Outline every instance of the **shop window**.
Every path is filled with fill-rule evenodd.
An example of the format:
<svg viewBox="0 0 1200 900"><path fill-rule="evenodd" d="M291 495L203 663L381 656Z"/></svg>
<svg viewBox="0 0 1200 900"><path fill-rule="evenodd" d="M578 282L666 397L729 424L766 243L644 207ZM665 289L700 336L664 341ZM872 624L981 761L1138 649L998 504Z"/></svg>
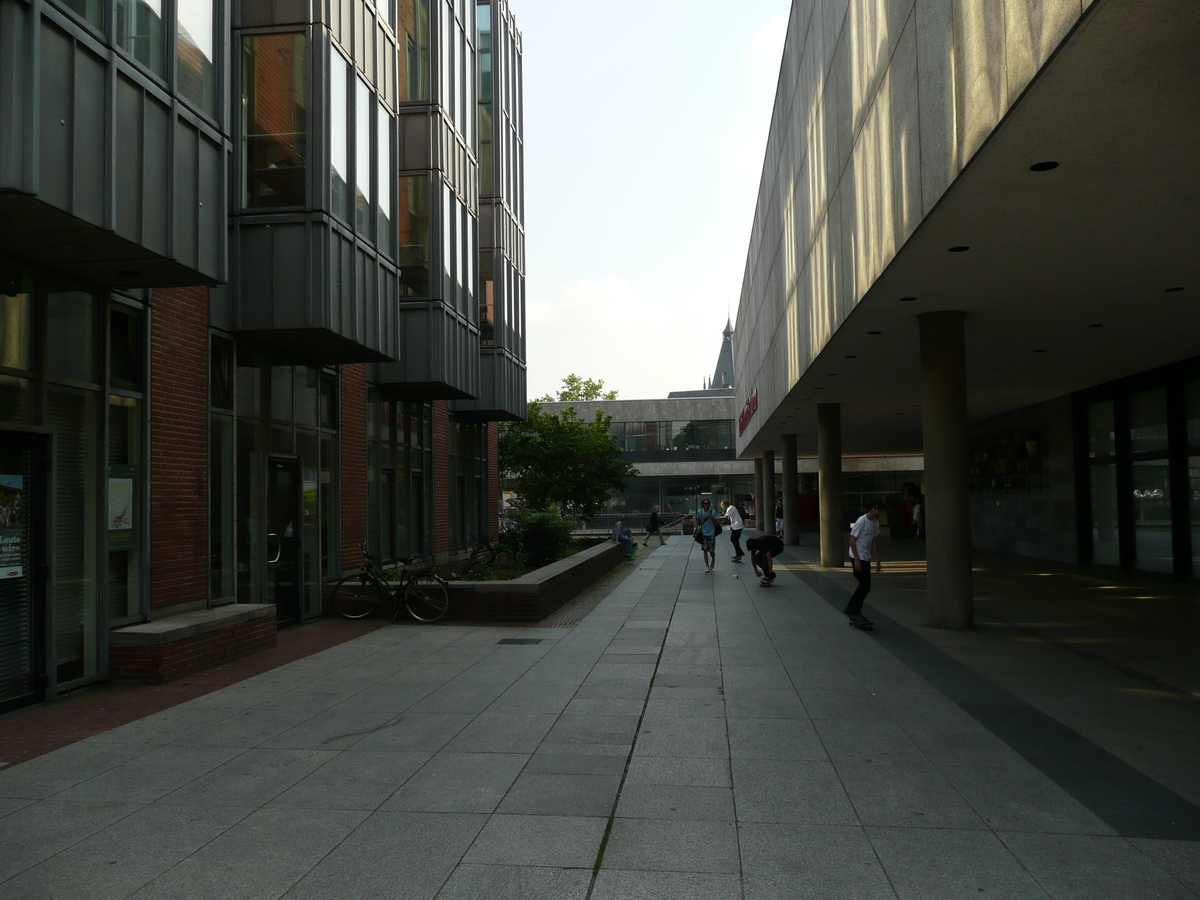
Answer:
<svg viewBox="0 0 1200 900"><path fill-rule="evenodd" d="M246 35L242 43L243 65L244 205L249 208L292 207L305 205L306 195L307 113L307 56L305 35L298 33Z"/></svg>
<svg viewBox="0 0 1200 900"><path fill-rule="evenodd" d="M1131 450L1134 453L1165 453L1167 449L1167 404L1165 387L1153 390L1136 393L1131 396L1129 405Z"/></svg>
<svg viewBox="0 0 1200 900"><path fill-rule="evenodd" d="M144 349L142 337L142 320L140 315L113 308L110 312L109 342L110 346L110 382L113 386L134 391L140 391L142 386L143 359Z"/></svg>
<svg viewBox="0 0 1200 900"><path fill-rule="evenodd" d="M143 558L142 545L143 521L141 447L141 401L131 397L109 395L109 430L107 499L108 561L107 599L109 624L139 617L142 611Z"/></svg>
<svg viewBox="0 0 1200 900"><path fill-rule="evenodd" d="M29 294L20 294L10 295L0 294L0 366L11 369L22 370L30 370L32 366L31 355L31 306Z"/></svg>
<svg viewBox="0 0 1200 900"><path fill-rule="evenodd" d="M82 292L51 293L47 297L47 330L54 338L49 344L45 366L47 377L53 380L93 385L97 384L94 314L92 295Z"/></svg>

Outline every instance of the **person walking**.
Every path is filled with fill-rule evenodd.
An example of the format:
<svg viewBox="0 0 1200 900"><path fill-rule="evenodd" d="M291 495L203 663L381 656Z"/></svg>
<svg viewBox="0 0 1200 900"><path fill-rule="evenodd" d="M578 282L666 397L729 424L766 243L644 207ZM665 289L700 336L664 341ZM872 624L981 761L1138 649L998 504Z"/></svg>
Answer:
<svg viewBox="0 0 1200 900"><path fill-rule="evenodd" d="M706 566L705 574L712 573L715 569L715 544L718 515L711 509L711 502L708 498L701 501L701 507L696 513L694 527L700 530L702 550Z"/></svg>
<svg viewBox="0 0 1200 900"><path fill-rule="evenodd" d="M741 562L744 555L740 542L741 534L744 528L744 521L737 507L728 500L721 500L723 517L730 530L730 542L736 555L732 558L734 562Z"/></svg>
<svg viewBox="0 0 1200 900"><path fill-rule="evenodd" d="M924 535L923 520L923 507L919 495L913 504L912 511L912 521L914 529L914 537L920 539Z"/></svg>
<svg viewBox="0 0 1200 900"><path fill-rule="evenodd" d="M656 504L651 512L648 524L646 537L643 542L643 546L648 546L648 542L651 535L658 535L660 542L660 547L665 541L661 531L661 522L659 514L659 508Z"/></svg>
<svg viewBox="0 0 1200 900"><path fill-rule="evenodd" d="M876 501L869 504L864 513L852 526L849 548L853 561L853 575L859 583L844 612L853 622L864 622L869 620L862 614L863 604L871 589L871 562L875 562L877 572L882 573L882 564L878 554L877 539L880 529L878 520L880 512L880 503Z"/></svg>

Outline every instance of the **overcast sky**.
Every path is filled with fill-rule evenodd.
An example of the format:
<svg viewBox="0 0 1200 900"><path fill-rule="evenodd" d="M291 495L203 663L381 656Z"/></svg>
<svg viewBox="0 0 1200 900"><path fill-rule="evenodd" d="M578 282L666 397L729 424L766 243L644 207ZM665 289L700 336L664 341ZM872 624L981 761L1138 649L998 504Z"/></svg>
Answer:
<svg viewBox="0 0 1200 900"><path fill-rule="evenodd" d="M665 397L668 391L698 389L713 371L727 317L736 312L790 4L789 0L653 0L576 3L569 0L509 0L524 37L528 391L531 398L556 391L567 374L602 379L623 398Z"/></svg>

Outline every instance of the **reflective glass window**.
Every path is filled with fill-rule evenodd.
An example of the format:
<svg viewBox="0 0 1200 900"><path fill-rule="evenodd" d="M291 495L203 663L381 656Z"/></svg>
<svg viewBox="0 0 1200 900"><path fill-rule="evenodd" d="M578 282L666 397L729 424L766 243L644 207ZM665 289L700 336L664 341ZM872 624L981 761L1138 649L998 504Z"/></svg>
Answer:
<svg viewBox="0 0 1200 900"><path fill-rule="evenodd" d="M429 99L429 80L430 60L429 37L429 0L399 0L397 31L398 42L404 54L404 59L399 72L400 83L399 96L401 101L425 101Z"/></svg>
<svg viewBox="0 0 1200 900"><path fill-rule="evenodd" d="M1164 460L1139 460L1133 462L1133 518L1136 552L1136 568L1143 570L1170 573L1173 569L1171 513L1168 463Z"/></svg>
<svg viewBox="0 0 1200 900"><path fill-rule="evenodd" d="M249 35L243 38L243 123L245 171L244 186L244 205L250 208L304 206L306 194L306 148L307 114L306 39L302 33Z"/></svg>
<svg viewBox="0 0 1200 900"><path fill-rule="evenodd" d="M1188 444L1193 448L1200 448L1200 380L1193 380L1187 384L1185 397L1186 409L1185 413Z"/></svg>
<svg viewBox="0 0 1200 900"><path fill-rule="evenodd" d="M399 202L396 219L399 236L400 290L402 296L415 297L429 297L430 179L425 175L399 177Z"/></svg>
<svg viewBox="0 0 1200 900"><path fill-rule="evenodd" d="M349 175L348 134L350 127L348 100L348 90L350 65L341 55L331 48L330 89L330 142L331 212L346 221L349 217Z"/></svg>
<svg viewBox="0 0 1200 900"><path fill-rule="evenodd" d="M493 253L490 249L480 253L479 317L480 333L480 338L482 346L495 346L495 283L493 273L494 260Z"/></svg>
<svg viewBox="0 0 1200 900"><path fill-rule="evenodd" d="M180 94L208 113L214 113L216 105L215 38L214 28L215 10L213 0L176 0L177 31L176 39L177 55L177 87Z"/></svg>
<svg viewBox="0 0 1200 900"><path fill-rule="evenodd" d="M107 528L108 532L108 559L107 598L109 619L115 620L136 617L141 613L143 555L141 551L141 534L143 527L141 512L141 404L137 399L121 396L109 396L109 447Z"/></svg>
<svg viewBox="0 0 1200 900"><path fill-rule="evenodd" d="M74 11L98 30L105 30L105 15L108 5L100 0L64 0L66 7Z"/></svg>
<svg viewBox="0 0 1200 900"><path fill-rule="evenodd" d="M361 80L355 80L355 189L356 227L360 233L369 234L371 230L371 134L370 112L372 107L371 93L368 86Z"/></svg>
<svg viewBox="0 0 1200 900"><path fill-rule="evenodd" d="M394 121L385 106L379 104L377 110L377 154L378 206L377 246L390 256L392 252L393 220L393 174L395 170L393 133Z"/></svg>
<svg viewBox="0 0 1200 900"><path fill-rule="evenodd" d="M1131 447L1132 453L1147 452L1165 452L1167 448L1167 408L1165 387L1133 394L1130 399L1130 427Z"/></svg>
<svg viewBox="0 0 1200 900"><path fill-rule="evenodd" d="M164 75L164 50L161 0L117 0L117 44L132 57L157 75Z"/></svg>

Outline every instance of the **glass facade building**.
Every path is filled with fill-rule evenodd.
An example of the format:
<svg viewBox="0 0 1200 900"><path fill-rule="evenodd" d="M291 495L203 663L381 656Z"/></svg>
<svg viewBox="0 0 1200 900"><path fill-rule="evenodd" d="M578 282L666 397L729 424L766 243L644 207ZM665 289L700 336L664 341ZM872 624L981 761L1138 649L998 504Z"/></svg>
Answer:
<svg viewBox="0 0 1200 900"><path fill-rule="evenodd" d="M318 7L256 1L46 0L37 16L23 0L0 2L0 278L0 710L110 677L167 677L134 668L118 652L140 628L192 612L216 624L263 609L282 626L322 615L325 585L360 564L360 541L386 561L419 554L446 559L480 533L497 533L496 420L512 413L485 405L460 416L448 404L481 399L480 100L480 7L464 0L338 0ZM519 54L489 62L489 75L508 80L510 109L519 109ZM492 14L507 23L509 44L519 48L520 36L504 3ZM523 344L506 346L523 373ZM523 379L512 409L524 410Z"/></svg>

